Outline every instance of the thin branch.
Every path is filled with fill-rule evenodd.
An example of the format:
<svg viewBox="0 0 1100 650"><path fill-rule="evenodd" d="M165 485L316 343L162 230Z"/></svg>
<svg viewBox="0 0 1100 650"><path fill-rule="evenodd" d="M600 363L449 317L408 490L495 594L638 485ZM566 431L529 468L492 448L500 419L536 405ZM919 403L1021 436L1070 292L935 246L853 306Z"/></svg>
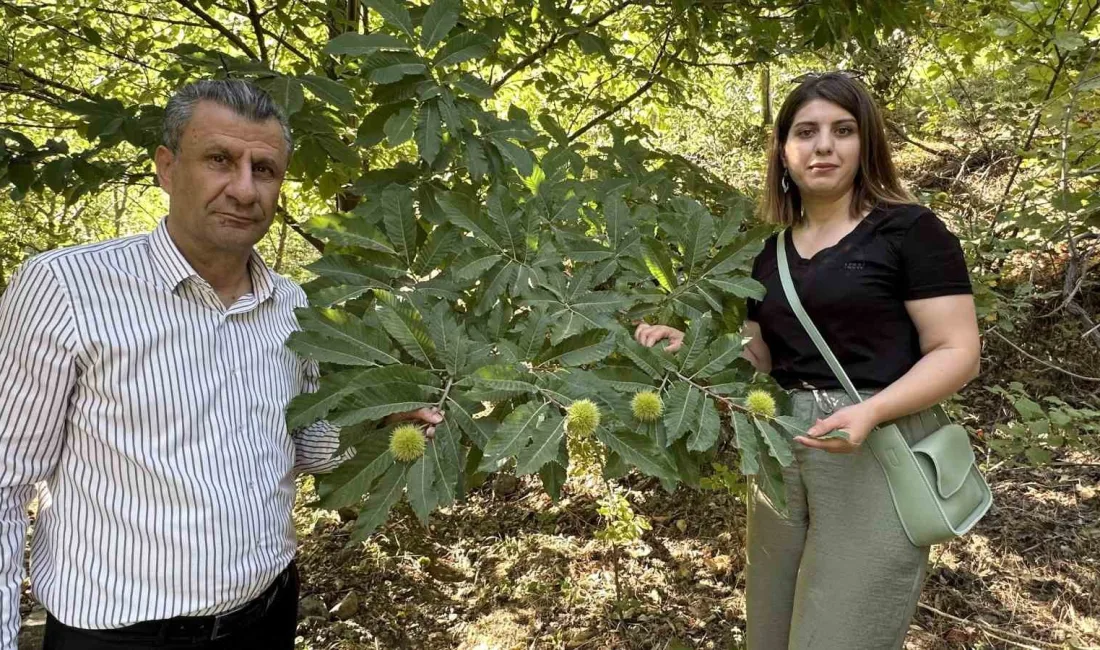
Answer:
<svg viewBox="0 0 1100 650"><path fill-rule="evenodd" d="M289 230L288 224L285 220L281 220L273 270L277 273L282 273L287 237Z"/></svg>
<svg viewBox="0 0 1100 650"><path fill-rule="evenodd" d="M47 124L37 124L17 122L0 121L0 126L48 130L71 130L79 128L73 125Z"/></svg>
<svg viewBox="0 0 1100 650"><path fill-rule="evenodd" d="M1050 98L1056 86L1059 77L1067 59L1059 51L1058 56L1058 62L1046 91L1036 111L1021 151L1026 151L1030 148L1042 119L1045 105ZM994 213L993 225L997 223L997 216L1002 212L1009 197L1012 188L1022 166L1024 155L1019 155L1008 178L1000 200ZM991 228L990 237L994 236L994 229Z"/></svg>
<svg viewBox="0 0 1100 650"><path fill-rule="evenodd" d="M257 56L252 50L240 37L202 9L194 4L191 0L174 0L179 4L193 13L221 34L248 56L251 60L259 60Z"/></svg>
<svg viewBox="0 0 1100 650"><path fill-rule="evenodd" d="M653 146L652 151L664 157L668 160L677 162L688 167L694 172L705 178L708 182L726 190L731 190L733 189L729 182L680 154L675 154Z"/></svg>
<svg viewBox="0 0 1100 650"><path fill-rule="evenodd" d="M635 4L639 0L622 0L607 10L591 19L579 27L563 34L555 34L545 43L522 59L514 66L503 74L501 78L492 84L492 89L497 90L502 86L514 75L528 68L544 56L556 46L567 44L586 31L598 25L603 21L621 11L631 4Z"/></svg>
<svg viewBox="0 0 1100 650"><path fill-rule="evenodd" d="M1100 378L1081 375L1062 368L1056 365L1035 356L1029 353L1010 340L994 328L990 331L1023 355L1047 367L1058 371L1075 378L1082 380L1096 382L1100 382Z"/></svg>
<svg viewBox="0 0 1100 650"><path fill-rule="evenodd" d="M933 148L917 141L908 136L900 126L891 120L887 120L886 123L889 129L905 141L914 146L928 153L941 157L950 157L947 153Z"/></svg>
<svg viewBox="0 0 1100 650"><path fill-rule="evenodd" d="M653 76L643 84L630 95L591 120L569 136L568 141L572 142L584 134L627 106L633 101L648 91L656 82L656 77Z"/></svg>
<svg viewBox="0 0 1100 650"><path fill-rule="evenodd" d="M921 602L917 606L929 612L961 624L974 626L989 634L1018 647L1029 648L1046 648L1059 649L1065 647L1060 644L1054 644L1034 639L996 628L980 621L963 619L944 612Z"/></svg>
<svg viewBox="0 0 1100 650"><path fill-rule="evenodd" d="M1050 100L1061 72L1068 58L1055 46L1058 62L1047 89L1034 117L1026 141L1021 150L1025 151L1029 149L1040 124L1045 104ZM999 216L1003 210L1008 199L1010 192L1022 166L1024 156L1019 155L1005 186L1002 196L993 215L990 227L989 238L991 242L996 236ZM1089 7L1089 9L1081 22L1081 32L1085 29L1092 18L1100 7L1100 3ZM1059 14L1061 10L1061 4L1058 10Z"/></svg>
<svg viewBox="0 0 1100 650"><path fill-rule="evenodd" d="M152 70L159 73L163 71L148 65L142 61L124 54L108 49L101 44L94 43L85 36L77 33L65 27L33 15L26 9L18 5L15 5L8 2L0 2L3 5L21 13L44 26L50 27L70 37L80 41L115 58L126 61L144 68L148 70Z"/></svg>
<svg viewBox="0 0 1100 650"><path fill-rule="evenodd" d="M305 231L301 225L291 217L288 211L280 205L277 209L277 213L282 220L293 230L309 243L317 250L323 254L325 247L324 242Z"/></svg>
<svg viewBox="0 0 1100 650"><path fill-rule="evenodd" d="M283 36L277 34L265 28L261 27L264 34L271 37L278 43L307 63L312 64L313 62L310 58L299 49L286 40Z"/></svg>
<svg viewBox="0 0 1100 650"><path fill-rule="evenodd" d="M265 31L262 26L260 17L255 0L248 0L248 16L254 30L260 53L261 60L265 62L269 62L269 57L264 35Z"/></svg>
<svg viewBox="0 0 1100 650"><path fill-rule="evenodd" d="M741 68L756 64L763 63L764 61L725 62L709 61L702 62L696 61L692 61L675 56L669 56L668 58L673 61L680 64L691 67L710 68Z"/></svg>
<svg viewBox="0 0 1100 650"><path fill-rule="evenodd" d="M454 383L454 377L448 377L447 383L444 390L441 399L437 403L437 408L442 408L446 402L449 396Z"/></svg>
<svg viewBox="0 0 1100 650"><path fill-rule="evenodd" d="M14 94L23 95L32 99L55 105L60 105L64 99L54 94L40 89L25 89L16 84L4 82L0 82L0 94Z"/></svg>
<svg viewBox="0 0 1100 650"><path fill-rule="evenodd" d="M95 12L123 16L156 22L175 25L205 28L208 26L201 23L191 21L174 19L157 17L139 14L113 9L109 9L101 7L96 7ZM56 3L38 3L37 6L42 7L53 7L68 10L71 5L63 5Z"/></svg>
<svg viewBox="0 0 1100 650"><path fill-rule="evenodd" d="M610 75L603 77L595 84L591 84L582 101L576 102L578 108L571 117L569 121L568 127L564 127L567 132L574 130L576 123L581 117L590 103L590 99L601 88L631 71L629 67L625 66L617 66L617 69L613 71ZM633 59L638 60L652 47L660 40L663 44L665 41L665 35L660 35L653 38L644 46L635 52Z"/></svg>
<svg viewBox="0 0 1100 650"><path fill-rule="evenodd" d="M41 76L4 59L0 59L0 66L17 73L46 86L81 96L92 101L100 101L100 98L95 95L88 92L64 83L55 81Z"/></svg>
<svg viewBox="0 0 1100 650"><path fill-rule="evenodd" d="M669 25L665 34L664 41L649 70L649 79L631 94L591 120L569 136L568 141L572 142L602 122L627 106L636 99L646 93L657 81L659 76L657 71L666 54L666 47L671 36L672 25Z"/></svg>

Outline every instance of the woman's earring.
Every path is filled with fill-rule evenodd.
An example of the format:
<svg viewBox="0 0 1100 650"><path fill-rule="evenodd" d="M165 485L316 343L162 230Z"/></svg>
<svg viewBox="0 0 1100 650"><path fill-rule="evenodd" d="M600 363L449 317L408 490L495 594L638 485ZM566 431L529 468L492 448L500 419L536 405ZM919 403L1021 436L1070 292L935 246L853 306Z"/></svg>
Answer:
<svg viewBox="0 0 1100 650"><path fill-rule="evenodd" d="M781 186L784 193L789 193L789 173L787 169L784 169L783 175L781 178Z"/></svg>

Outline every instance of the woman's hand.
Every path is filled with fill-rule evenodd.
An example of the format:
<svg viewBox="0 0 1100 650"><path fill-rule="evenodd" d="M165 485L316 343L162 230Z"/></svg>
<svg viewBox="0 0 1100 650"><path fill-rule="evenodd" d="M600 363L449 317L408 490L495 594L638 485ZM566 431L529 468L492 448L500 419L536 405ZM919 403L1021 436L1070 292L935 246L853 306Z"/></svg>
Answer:
<svg viewBox="0 0 1100 650"><path fill-rule="evenodd" d="M668 339L668 343L664 349L668 352L674 352L680 348L682 344L684 336L683 332L675 328L662 325L650 325L643 322L638 325L635 331L634 337L636 341L646 347L652 347L657 343L663 339Z"/></svg>
<svg viewBox="0 0 1100 650"><path fill-rule="evenodd" d="M824 420L819 419L807 432L807 436L798 436L794 439L804 446L822 450L832 453L853 453L857 451L869 434L880 422L872 406L868 401L840 409ZM848 439L838 437L821 440L820 437L838 429L848 433Z"/></svg>
<svg viewBox="0 0 1100 650"><path fill-rule="evenodd" d="M401 421L413 421L419 424L426 424L427 426L424 431L425 437L430 440L434 438L435 426L443 421L444 417L440 408L436 407L420 408L414 411L392 414L386 417L384 421L386 425L392 424Z"/></svg>

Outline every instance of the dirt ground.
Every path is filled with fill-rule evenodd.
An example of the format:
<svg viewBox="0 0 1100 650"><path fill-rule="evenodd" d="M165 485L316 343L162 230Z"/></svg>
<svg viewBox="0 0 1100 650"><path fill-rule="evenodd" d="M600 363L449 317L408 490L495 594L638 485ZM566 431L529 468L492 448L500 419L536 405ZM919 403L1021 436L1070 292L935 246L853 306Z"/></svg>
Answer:
<svg viewBox="0 0 1100 650"><path fill-rule="evenodd" d="M616 601L610 549L591 535L600 526L594 486L571 482L560 504L553 505L537 483L503 477L472 492L465 503L433 515L430 531L423 528L406 506L399 507L391 521L366 544L345 549L350 525L336 513L301 506L296 510L303 581L299 650L410 649L506 650L534 648L678 650L692 648L726 650L742 647L744 624L743 538L745 510L738 497L726 492L681 490L671 495L639 478L628 495L638 512L650 519L653 529L623 553L620 571L621 599ZM958 648L1100 648L1100 458L1072 457L1041 469L1001 466L988 473L996 501L991 513L965 538L932 550L930 575L906 647L911 650ZM22 650L37 650L43 614L24 593ZM307 480L300 501L311 499Z"/></svg>
<svg viewBox="0 0 1100 650"><path fill-rule="evenodd" d="M560 503L554 505L536 480L500 476L470 493L465 502L432 515L430 530L422 527L406 504L398 507L388 523L364 545L345 547L352 524L337 513L310 508L311 480L303 479L295 517L300 539L299 559L303 580L298 650L511 650L516 649L729 650L741 648L744 628L744 507L739 497L726 491L681 490L669 495L651 480L633 476L624 482L635 510L650 520L653 529L622 552L619 575L622 592L617 600L611 549L592 535L602 525L595 508L600 488L571 479ZM910 650L959 648L1100 649L1100 458L1075 452L1039 469L984 460L995 499L993 508L970 535L932 550L930 572L906 647ZM19 650L39 650L44 612L29 598L25 584L22 605L24 624ZM968 401L982 412L979 422L995 422L997 407L985 391L974 390Z"/></svg>
<svg viewBox="0 0 1100 650"><path fill-rule="evenodd" d="M554 506L538 484L507 478L474 491L465 503L433 516L430 530L425 530L407 508L400 509L380 533L359 548L344 548L350 526L335 513L298 509L304 594L318 614L341 603L339 615L308 616L301 622L299 648L315 650L398 648L480 650L539 648L628 649L740 649L744 627L744 505L731 493L679 491L672 495L638 480L629 496L636 510L650 519L654 528L625 552L621 566L622 601L616 602L610 549L591 535L599 525L594 495L585 485L569 484L562 502ZM1100 648L1100 459L1075 457L1041 469L1000 466L988 475L996 498L994 508L971 535L932 551L930 575L906 647L912 650L955 648Z"/></svg>

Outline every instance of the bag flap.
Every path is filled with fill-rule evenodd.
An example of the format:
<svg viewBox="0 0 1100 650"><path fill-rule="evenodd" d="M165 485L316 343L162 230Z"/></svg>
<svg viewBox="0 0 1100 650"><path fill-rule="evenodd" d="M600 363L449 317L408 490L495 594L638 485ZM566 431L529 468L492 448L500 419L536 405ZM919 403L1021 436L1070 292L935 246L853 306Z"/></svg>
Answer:
<svg viewBox="0 0 1100 650"><path fill-rule="evenodd" d="M914 454L922 454L930 459L936 471L937 490L942 498L950 498L962 487L976 459L965 428L957 424L949 424L937 430L911 447Z"/></svg>

